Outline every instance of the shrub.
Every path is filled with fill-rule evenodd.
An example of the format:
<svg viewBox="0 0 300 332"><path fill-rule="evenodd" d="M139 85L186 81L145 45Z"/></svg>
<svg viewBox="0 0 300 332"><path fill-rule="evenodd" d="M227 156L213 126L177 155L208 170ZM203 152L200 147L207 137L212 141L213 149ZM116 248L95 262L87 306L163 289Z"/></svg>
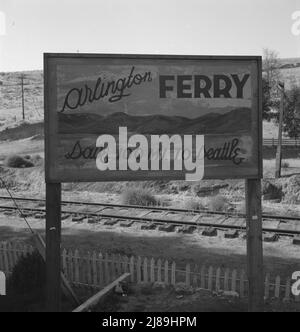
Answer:
<svg viewBox="0 0 300 332"><path fill-rule="evenodd" d="M121 198L123 204L134 205L149 206L153 206L158 204L158 202L154 195L149 192L148 190L141 188L132 188L124 191Z"/></svg>
<svg viewBox="0 0 300 332"><path fill-rule="evenodd" d="M37 251L34 252L25 256L21 257L13 269L12 273L8 280L7 289L9 295L20 295L29 294L33 293L38 294L43 297L45 288L44 290L46 279L46 272L45 263L43 259Z"/></svg>
<svg viewBox="0 0 300 332"><path fill-rule="evenodd" d="M285 161L283 162L282 163L282 168L286 169L290 167L290 166L289 162Z"/></svg>
<svg viewBox="0 0 300 332"><path fill-rule="evenodd" d="M274 183L276 182L265 181L263 184L262 193L263 191L264 199L282 199L283 195L282 186L281 184Z"/></svg>
<svg viewBox="0 0 300 332"><path fill-rule="evenodd" d="M44 162L44 159L39 155L35 155L31 157L30 158L31 162L35 165L33 166L42 166Z"/></svg>
<svg viewBox="0 0 300 332"><path fill-rule="evenodd" d="M32 167L34 166L33 162L19 155L9 155L4 161L4 165L8 167L15 168L25 168Z"/></svg>
<svg viewBox="0 0 300 332"><path fill-rule="evenodd" d="M212 197L209 201L209 209L212 211L222 211L227 210L228 206L228 201L225 197L221 195L219 195Z"/></svg>

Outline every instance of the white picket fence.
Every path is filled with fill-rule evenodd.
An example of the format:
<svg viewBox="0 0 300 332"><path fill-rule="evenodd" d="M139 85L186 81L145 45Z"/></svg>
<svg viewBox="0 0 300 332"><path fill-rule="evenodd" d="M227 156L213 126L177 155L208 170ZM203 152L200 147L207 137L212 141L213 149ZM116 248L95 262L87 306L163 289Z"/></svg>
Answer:
<svg viewBox="0 0 300 332"><path fill-rule="evenodd" d="M230 291L238 293L241 298L247 297L248 283L247 277L245 271L232 270L218 267L186 264L186 266L178 266L175 261L171 262L167 260L110 254L105 254L94 252L87 252L83 253L78 250L72 250L62 249L62 268L67 278L74 286L81 287L88 287L92 289L100 289L116 279L124 273L129 272L132 283L154 283L156 282L174 286L179 284L189 287L199 288L211 291ZM0 269L9 276L19 258L33 251L33 247L20 243L5 243L0 243ZM283 280L278 276L274 278L268 273L265 279L265 298L270 299L291 300L300 301L300 297L294 297L291 293L292 279Z"/></svg>

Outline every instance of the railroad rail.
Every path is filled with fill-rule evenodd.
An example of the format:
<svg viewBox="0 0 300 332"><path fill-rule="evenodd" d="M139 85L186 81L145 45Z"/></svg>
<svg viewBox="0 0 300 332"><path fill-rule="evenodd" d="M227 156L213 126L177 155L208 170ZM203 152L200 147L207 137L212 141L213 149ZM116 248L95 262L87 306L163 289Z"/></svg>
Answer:
<svg viewBox="0 0 300 332"><path fill-rule="evenodd" d="M113 226L118 223L124 227L129 227L135 223L140 223L143 229L153 229L157 228L164 231L177 231L186 233L195 231L198 227L211 230L238 231L246 232L246 227L245 214L230 212L225 212L202 210L192 210L167 207L149 206L141 206L120 204L98 203L71 201L62 201L62 219L72 218L73 222L82 222L87 219L88 223L102 223ZM263 232L276 235L295 236L300 236L300 218L288 216L280 216L263 214ZM15 197L15 198L22 213L27 217L45 219L45 199L33 198ZM16 213L17 208L8 196L0 196L0 212L7 214Z"/></svg>
<svg viewBox="0 0 300 332"><path fill-rule="evenodd" d="M282 146L300 147L300 139L283 139L282 142ZM278 143L278 139L263 139L263 146L266 146L277 147Z"/></svg>

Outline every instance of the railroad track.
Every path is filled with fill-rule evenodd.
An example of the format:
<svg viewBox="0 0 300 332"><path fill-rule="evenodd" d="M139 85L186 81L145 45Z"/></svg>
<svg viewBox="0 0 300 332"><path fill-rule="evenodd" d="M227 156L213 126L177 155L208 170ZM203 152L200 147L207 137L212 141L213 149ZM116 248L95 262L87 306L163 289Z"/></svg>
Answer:
<svg viewBox="0 0 300 332"><path fill-rule="evenodd" d="M62 201L62 219L72 218L72 221L79 222L86 220L90 223L103 223L112 226L118 224L124 227L129 227L136 223L140 223L143 229L158 229L164 231L177 231L185 233L191 233L199 228L203 228L203 235L211 236L215 236L218 229L226 231L229 238L233 238L239 236L239 231L244 232L246 231L245 215L233 212L219 212L203 210L192 210L164 207L155 207L118 204L100 203L92 203L73 201ZM263 215L263 231L271 235L265 239L276 240L279 235L298 237L300 236L300 218L283 216L269 215ZM15 199L23 215L27 217L32 217L41 219L45 218L45 199L17 197ZM9 214L17 213L17 209L9 196L0 196L0 213Z"/></svg>

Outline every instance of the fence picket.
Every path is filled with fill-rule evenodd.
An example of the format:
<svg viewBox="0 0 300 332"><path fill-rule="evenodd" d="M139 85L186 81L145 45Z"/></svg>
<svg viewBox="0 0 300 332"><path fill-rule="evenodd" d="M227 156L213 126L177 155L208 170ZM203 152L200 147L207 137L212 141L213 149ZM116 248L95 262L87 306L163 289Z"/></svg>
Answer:
<svg viewBox="0 0 300 332"><path fill-rule="evenodd" d="M137 283L140 284L141 282L141 265L142 265L141 261L141 257L139 256L138 255L136 272L137 274Z"/></svg>
<svg viewBox="0 0 300 332"><path fill-rule="evenodd" d="M72 250L69 250L67 256L67 260L69 267L69 278L71 282L74 282L74 269L73 258L73 254Z"/></svg>
<svg viewBox="0 0 300 332"><path fill-rule="evenodd" d="M103 257L102 253L99 253L97 263L97 267L99 278L99 286L104 286L105 284L104 266L103 261Z"/></svg>
<svg viewBox="0 0 300 332"><path fill-rule="evenodd" d="M4 250L4 268L5 266L4 272L9 273L9 261L8 257L7 242L5 242L3 246Z"/></svg>
<svg viewBox="0 0 300 332"><path fill-rule="evenodd" d="M278 299L280 296L280 282L281 280L280 276L277 276L275 280L275 286L274 297Z"/></svg>
<svg viewBox="0 0 300 332"><path fill-rule="evenodd" d="M284 299L287 301L291 300L290 299L291 291L291 280L288 276L285 288L285 295Z"/></svg>
<svg viewBox="0 0 300 332"><path fill-rule="evenodd" d="M265 299L269 299L270 289L270 275L271 274L267 273L265 279L265 296L264 294Z"/></svg>
<svg viewBox="0 0 300 332"><path fill-rule="evenodd" d="M81 283L80 282L80 273L79 268L80 264L79 257L79 251L76 249L74 253L74 282L77 284Z"/></svg>
<svg viewBox="0 0 300 332"><path fill-rule="evenodd" d="M146 258L144 258L143 267L143 281L144 283L148 283L149 282L148 275L148 259Z"/></svg>
<svg viewBox="0 0 300 332"><path fill-rule="evenodd" d="M5 270L4 267L4 263L3 250L2 245L3 247L3 243L0 243L0 270L4 271Z"/></svg>
<svg viewBox="0 0 300 332"><path fill-rule="evenodd" d="M194 266L194 270L192 274L193 277L192 282L193 287L197 288L198 286L198 280L199 270L199 266L197 264Z"/></svg>
<svg viewBox="0 0 300 332"><path fill-rule="evenodd" d="M173 261L171 265L171 285L175 286L176 284L176 263Z"/></svg>
<svg viewBox="0 0 300 332"><path fill-rule="evenodd" d="M116 265L117 277L120 277L122 273L122 262L123 260L120 254L118 254L118 256L116 258Z"/></svg>
<svg viewBox="0 0 300 332"><path fill-rule="evenodd" d="M155 282L155 262L154 258L151 258L150 265L150 282L153 283Z"/></svg>
<svg viewBox="0 0 300 332"><path fill-rule="evenodd" d="M232 292L236 292L237 288L236 281L237 283L237 270L233 270L232 273L231 286L231 290Z"/></svg>
<svg viewBox="0 0 300 332"><path fill-rule="evenodd" d="M197 288L199 284L201 288L211 291L215 289L218 291L224 286L224 290L229 290L240 293L240 298L247 297L247 279L245 271L241 271L239 279L237 277L237 270L232 270L226 269L224 275L224 284L222 281L222 270L219 266L215 271L213 266L209 267L208 272L205 266L200 267L196 264L191 272L191 265L187 264L184 270L176 269L176 263L174 260L170 265L167 259L163 264L162 259L155 260L154 258L140 257L137 258L118 255L111 255L105 254L105 258L101 253L87 253L83 255L76 249L75 251L62 249L62 268L65 275L70 281L78 285L85 284L92 287L104 286L112 281L118 276L129 271L131 275L131 281L154 283L156 281L175 286L176 282L185 280L185 283L188 287L192 285ZM0 242L0 269L7 273L11 273L19 258L33 251L33 247L20 243ZM265 278L265 285L264 294L266 299L273 295L277 299L291 300L291 279L287 277L285 285L281 284L281 276L275 277L275 284L271 286L271 277L268 273ZM300 301L299 295L294 301Z"/></svg>
<svg viewBox="0 0 300 332"><path fill-rule="evenodd" d="M219 268L221 267L217 268L216 273L216 282L215 289L216 287L216 292L219 292L221 289L221 268Z"/></svg>
<svg viewBox="0 0 300 332"><path fill-rule="evenodd" d="M225 270L224 281L224 289L225 291L229 291L229 278L230 270L228 268Z"/></svg>
<svg viewBox="0 0 300 332"><path fill-rule="evenodd" d="M111 274L110 282L111 282L116 279L116 275L115 262L115 256L113 253L110 258L110 264L111 270L110 268Z"/></svg>
<svg viewBox="0 0 300 332"><path fill-rule="evenodd" d="M201 267L201 273L200 271L201 277L201 283L200 287L203 289L205 289L206 284L205 280L206 282L206 275L205 277L206 271L206 267L204 266Z"/></svg>
<svg viewBox="0 0 300 332"><path fill-rule="evenodd" d="M92 274L93 284L94 286L98 286L99 285L98 281L98 277L97 260L97 255L95 251L94 251L92 255L92 266L93 276Z"/></svg>
<svg viewBox="0 0 300 332"><path fill-rule="evenodd" d="M62 266L63 272L66 277L66 278L70 278L69 277L67 266L67 250L65 249L63 249L62 254Z"/></svg>
<svg viewBox="0 0 300 332"><path fill-rule="evenodd" d="M168 260L166 260L164 266L164 281L167 286L169 283L169 265Z"/></svg>
<svg viewBox="0 0 300 332"><path fill-rule="evenodd" d="M213 290L213 267L211 266L209 267L208 276L208 290L211 291Z"/></svg>
<svg viewBox="0 0 300 332"><path fill-rule="evenodd" d="M134 282L135 280L134 265L135 267L135 259L132 255L130 259L130 263L129 270L131 275L130 279L131 277L131 282Z"/></svg>
<svg viewBox="0 0 300 332"><path fill-rule="evenodd" d="M105 284L109 284L110 282L109 264L109 256L106 252L104 260L105 274Z"/></svg>
<svg viewBox="0 0 300 332"><path fill-rule="evenodd" d="M245 297L245 275L246 275L244 270L242 270L240 274L240 297L243 298Z"/></svg>
<svg viewBox="0 0 300 332"><path fill-rule="evenodd" d="M162 281L162 264L161 259L158 259L157 264L157 280L160 284Z"/></svg>

